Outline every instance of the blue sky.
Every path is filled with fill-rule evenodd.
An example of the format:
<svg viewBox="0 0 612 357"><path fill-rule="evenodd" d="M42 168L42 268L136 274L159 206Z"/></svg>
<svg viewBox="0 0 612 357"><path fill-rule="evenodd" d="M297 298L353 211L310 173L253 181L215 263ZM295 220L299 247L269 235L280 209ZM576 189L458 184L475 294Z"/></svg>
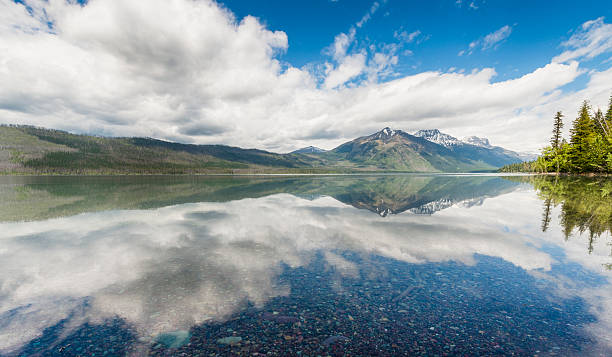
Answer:
<svg viewBox="0 0 612 357"><path fill-rule="evenodd" d="M416 1L389 0L375 2L381 5L371 17L357 32L357 46L398 42L394 34L404 31L410 33L421 31L417 40L404 47L413 53L400 55L396 70L400 76L433 70L463 69L467 71L484 67L494 67L499 75L494 80L502 80L522 75L544 65L562 51L561 43L569 38L572 31L586 21L601 17L612 18L612 5L606 1L585 0L580 2L568 0L550 1L516 0L470 1L466 0ZM318 63L325 60L325 48L331 44L338 33L345 32L362 18L372 7L373 1L363 0L315 0L301 1L263 0L258 1L242 0L227 0L221 2L239 18L249 15L256 16L272 30L281 30L287 33L289 41L288 49L281 59L299 67L312 63ZM470 55L458 56L459 52L467 49L470 43L498 30L505 26L511 27L511 34L498 44L485 50L478 48Z"/></svg>
<svg viewBox="0 0 612 357"><path fill-rule="evenodd" d="M582 100L589 100L593 106L606 109L612 90L612 7L609 0L563 1L442 0L436 1L363 0L254 1L174 0L0 0L0 123L28 124L90 134L116 136L146 136L175 141L205 144L218 143L284 152L311 145L329 149L358 136L367 135L387 126L408 131L436 128L459 138L475 135L488 138L492 144L534 153L547 144L553 115L560 109L571 122Z"/></svg>

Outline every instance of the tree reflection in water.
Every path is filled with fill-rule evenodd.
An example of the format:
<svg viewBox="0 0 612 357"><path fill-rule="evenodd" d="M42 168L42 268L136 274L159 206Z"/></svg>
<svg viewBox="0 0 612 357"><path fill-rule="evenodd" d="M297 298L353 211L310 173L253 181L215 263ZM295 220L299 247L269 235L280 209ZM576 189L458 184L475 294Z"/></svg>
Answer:
<svg viewBox="0 0 612 357"><path fill-rule="evenodd" d="M590 255L596 242L603 237L611 248L610 256L612 257L612 180L608 177L578 177L556 176L534 176L527 178L537 191L538 196L544 201L544 205L542 217L542 231L546 231L549 227L553 208L559 206L560 210L559 220L566 240L570 239L576 233L587 238L587 249ZM608 269L612 270L612 262L604 265Z"/></svg>

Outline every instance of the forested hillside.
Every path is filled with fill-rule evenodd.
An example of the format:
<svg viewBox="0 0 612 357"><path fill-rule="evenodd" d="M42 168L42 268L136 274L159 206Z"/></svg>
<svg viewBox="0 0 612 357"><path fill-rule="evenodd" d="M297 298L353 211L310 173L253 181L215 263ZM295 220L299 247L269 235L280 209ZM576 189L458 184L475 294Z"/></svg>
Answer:
<svg viewBox="0 0 612 357"><path fill-rule="evenodd" d="M71 134L63 131L26 126L0 126L0 172L9 173L64 174L151 174L222 173L251 172L261 170L272 170L281 168L286 171L308 169L319 166L317 159L302 155L292 154L276 154L261 150L240 148L221 145L195 145L174 143L148 138L113 138Z"/></svg>

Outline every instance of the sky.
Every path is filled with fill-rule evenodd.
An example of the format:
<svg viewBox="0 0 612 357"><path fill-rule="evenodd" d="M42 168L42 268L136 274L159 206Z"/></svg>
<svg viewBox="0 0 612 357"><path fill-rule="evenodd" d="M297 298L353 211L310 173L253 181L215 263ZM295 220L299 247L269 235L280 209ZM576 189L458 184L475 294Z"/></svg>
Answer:
<svg viewBox="0 0 612 357"><path fill-rule="evenodd" d="M583 100L589 100L593 108L607 109L612 89L612 7L608 1L466 0L412 1L388 0L298 0L294 1L200 0L0 0L0 123L26 124L102 136L144 136L187 143L222 144L284 152L311 145L329 149L355 137L371 134L387 126L409 132L434 128L460 138L473 135L489 138L492 144L523 152L536 152L548 143L554 114L560 110L566 115L565 136Z"/></svg>

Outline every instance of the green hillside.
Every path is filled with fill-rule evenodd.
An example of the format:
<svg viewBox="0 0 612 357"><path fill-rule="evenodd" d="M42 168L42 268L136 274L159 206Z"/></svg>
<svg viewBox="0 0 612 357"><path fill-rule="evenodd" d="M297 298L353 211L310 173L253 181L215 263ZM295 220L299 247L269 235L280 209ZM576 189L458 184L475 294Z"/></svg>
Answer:
<svg viewBox="0 0 612 357"><path fill-rule="evenodd" d="M293 154L281 155L260 150L246 149L220 145L197 145L181 144L146 138L113 138L71 134L63 131L24 126L0 126L0 170L5 173L66 174L147 174L166 173L175 174L198 173L229 173L253 170L270 170L277 169L292 170L313 168L319 161L306 156Z"/></svg>

